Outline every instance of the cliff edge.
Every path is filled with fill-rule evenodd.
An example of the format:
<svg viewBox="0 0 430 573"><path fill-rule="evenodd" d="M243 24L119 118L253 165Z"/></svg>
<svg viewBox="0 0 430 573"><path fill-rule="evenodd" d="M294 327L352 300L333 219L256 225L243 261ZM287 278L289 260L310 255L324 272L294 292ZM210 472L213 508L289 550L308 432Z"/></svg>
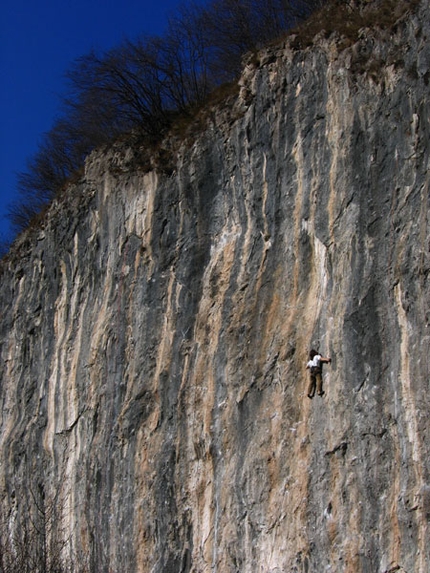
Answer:
<svg viewBox="0 0 430 573"><path fill-rule="evenodd" d="M3 545L38 532L33 552L44 552L49 565L57 555L76 572L203 573L427 572L430 561L430 449L429 433L430 328L429 157L430 125L430 14L427 0L415 12L400 20L390 32L363 28L359 41L346 48L340 36L320 37L308 49L296 50L291 39L249 58L240 81L240 94L227 105L207 113L205 129L176 148L171 170L142 172L134 166L140 151L117 148L89 157L84 176L64 201L54 203L42 228L23 236L1 268L0 377L0 483ZM313 346L333 359L323 372L325 396L307 399L307 354Z"/></svg>

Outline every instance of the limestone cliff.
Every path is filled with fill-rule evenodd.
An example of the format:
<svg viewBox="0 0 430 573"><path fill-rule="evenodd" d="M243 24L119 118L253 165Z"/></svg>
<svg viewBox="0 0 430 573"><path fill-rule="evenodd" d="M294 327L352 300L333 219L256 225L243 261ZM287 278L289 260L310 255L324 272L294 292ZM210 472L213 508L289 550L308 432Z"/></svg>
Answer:
<svg viewBox="0 0 430 573"><path fill-rule="evenodd" d="M47 548L57 546L76 572L203 573L427 572L430 561L430 466L429 405L430 355L429 82L430 78L429 5L425 0L417 12L400 21L390 33L365 28L358 43L345 48L340 37L318 38L310 48L295 50L292 40L265 50L245 64L238 98L207 115L202 132L178 145L170 173L155 169L145 173L134 167L140 151L118 149L90 156L82 181L69 191L68 198L53 205L42 228L23 236L1 268L0 508L10 536L18 535L30 516ZM311 346L334 359L324 370L325 396L308 400L306 362Z"/></svg>

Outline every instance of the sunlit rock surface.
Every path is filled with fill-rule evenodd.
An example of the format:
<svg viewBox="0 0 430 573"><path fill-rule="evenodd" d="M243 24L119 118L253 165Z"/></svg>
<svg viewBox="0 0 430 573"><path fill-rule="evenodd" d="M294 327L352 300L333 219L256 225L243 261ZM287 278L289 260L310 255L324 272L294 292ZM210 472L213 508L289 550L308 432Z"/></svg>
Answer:
<svg viewBox="0 0 430 573"><path fill-rule="evenodd" d="M58 541L74 571L160 573L427 572L429 566L430 474L429 398L430 362L429 82L430 78L429 9L425 1L418 13L401 21L392 34L364 29L359 43L346 49L339 38L321 39L302 52L285 45L265 50L245 66L239 95L220 110L208 113L204 130L178 147L169 174L157 169L144 173L134 167L139 150L94 154L87 162L85 175L65 203L53 205L43 230L29 232L2 266L0 292L1 315L0 466L1 513L12 533L31 515L40 523L53 547ZM308 400L306 362L311 346L334 360L324 371L325 396Z"/></svg>

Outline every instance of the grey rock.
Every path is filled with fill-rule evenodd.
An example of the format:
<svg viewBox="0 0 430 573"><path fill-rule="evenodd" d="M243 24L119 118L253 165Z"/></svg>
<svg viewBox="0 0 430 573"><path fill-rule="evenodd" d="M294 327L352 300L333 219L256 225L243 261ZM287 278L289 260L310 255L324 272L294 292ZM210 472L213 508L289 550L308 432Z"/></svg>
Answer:
<svg viewBox="0 0 430 573"><path fill-rule="evenodd" d="M199 573L204 572L427 572L429 564L430 477L429 472L430 289L429 150L429 5L424 1L417 13L407 18L391 33L364 30L356 46L340 49L335 38L322 38L302 52L286 45L266 49L259 65L245 67L238 100L208 114L206 126L192 141L177 144L174 167L168 175L156 169L145 174L132 165L140 150L116 149L90 156L82 181L71 189L70 197L52 206L42 231L28 231L1 265L0 380L0 473L1 511L10 539L32 519L75 572ZM306 360L313 345L333 359L324 371L325 396L308 400Z"/></svg>

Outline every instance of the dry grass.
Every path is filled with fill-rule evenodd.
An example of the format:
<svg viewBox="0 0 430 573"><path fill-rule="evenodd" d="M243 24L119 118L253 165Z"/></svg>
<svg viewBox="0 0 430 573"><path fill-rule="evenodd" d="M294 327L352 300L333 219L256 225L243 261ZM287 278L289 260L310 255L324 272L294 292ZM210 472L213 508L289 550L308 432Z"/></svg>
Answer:
<svg viewBox="0 0 430 573"><path fill-rule="evenodd" d="M354 43L359 38L359 31L363 28L391 29L401 17L418 6L420 0L375 0L368 2L364 1L352 3L345 0L335 0L328 3L320 10L316 12L305 22L295 29L289 32L288 36L293 36L291 46L297 49L303 49L313 44L316 35L323 33L327 38L336 33L342 36L345 46Z"/></svg>

